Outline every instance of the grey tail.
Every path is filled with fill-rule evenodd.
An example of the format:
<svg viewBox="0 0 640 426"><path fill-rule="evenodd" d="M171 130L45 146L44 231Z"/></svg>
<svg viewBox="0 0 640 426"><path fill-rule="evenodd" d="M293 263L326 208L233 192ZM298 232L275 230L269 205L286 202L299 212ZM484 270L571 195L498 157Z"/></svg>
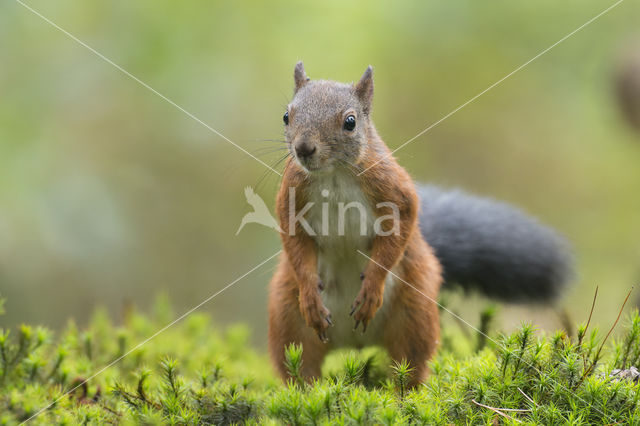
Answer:
<svg viewBox="0 0 640 426"><path fill-rule="evenodd" d="M425 239L434 250L443 267L445 287L460 286L467 290L477 290L490 297L511 302L549 302L560 295L573 276L573 259L567 242L557 233L517 208L501 202L468 194L460 190L447 190L431 185L418 186L421 207L420 216L420 228Z"/></svg>

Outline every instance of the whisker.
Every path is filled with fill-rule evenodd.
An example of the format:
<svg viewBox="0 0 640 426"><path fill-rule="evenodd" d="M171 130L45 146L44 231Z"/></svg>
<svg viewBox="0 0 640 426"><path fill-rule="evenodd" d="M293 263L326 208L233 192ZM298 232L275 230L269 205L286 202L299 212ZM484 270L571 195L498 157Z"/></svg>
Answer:
<svg viewBox="0 0 640 426"><path fill-rule="evenodd" d="M356 173L356 174L360 172L361 168L361 167L356 164L351 163L343 159L338 159L338 162L342 164L348 168L351 172Z"/></svg>
<svg viewBox="0 0 640 426"><path fill-rule="evenodd" d="M285 139L257 139L254 141L267 142L274 142L287 143Z"/></svg>
<svg viewBox="0 0 640 426"><path fill-rule="evenodd" d="M282 172L283 176L284 176L288 168L291 164L293 160L291 158L285 165L284 169L283 170L283 174Z"/></svg>
<svg viewBox="0 0 640 426"><path fill-rule="evenodd" d="M286 147L262 147L264 148L259 148L250 151L252 154L262 156L274 153L276 152L288 150L288 148Z"/></svg>
<svg viewBox="0 0 640 426"><path fill-rule="evenodd" d="M266 169L262 174L258 181L255 185L254 187L256 191L257 191L260 186L265 180L266 177L271 175L272 171L270 169ZM285 159L291 155L287 148L287 153L283 156L279 157L275 162L270 165L270 167L274 169L280 165Z"/></svg>
<svg viewBox="0 0 640 426"><path fill-rule="evenodd" d="M286 154L279 159L273 166L273 167L277 167L284 160L290 155L290 152L286 152L288 153Z"/></svg>

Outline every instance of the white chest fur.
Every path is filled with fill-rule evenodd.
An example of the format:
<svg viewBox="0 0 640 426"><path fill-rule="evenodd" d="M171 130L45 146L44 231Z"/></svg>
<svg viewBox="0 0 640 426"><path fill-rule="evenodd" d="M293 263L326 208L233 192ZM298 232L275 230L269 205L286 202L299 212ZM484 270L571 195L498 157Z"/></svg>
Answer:
<svg viewBox="0 0 640 426"><path fill-rule="evenodd" d="M385 303L369 326L365 334L360 331L353 331L354 321L349 315L352 304L360 289L362 281L360 277L369 261L359 251L369 255L374 236L375 208L367 198L354 176L344 171L335 171L314 179L310 193L309 202L314 203L306 215L307 221L316 234L314 238L317 244L318 272L324 286L322 296L325 304L331 312L335 326L329 329L330 344L335 347L350 346L361 346L379 343L381 336L389 293L393 287L394 281L389 273L385 285Z"/></svg>

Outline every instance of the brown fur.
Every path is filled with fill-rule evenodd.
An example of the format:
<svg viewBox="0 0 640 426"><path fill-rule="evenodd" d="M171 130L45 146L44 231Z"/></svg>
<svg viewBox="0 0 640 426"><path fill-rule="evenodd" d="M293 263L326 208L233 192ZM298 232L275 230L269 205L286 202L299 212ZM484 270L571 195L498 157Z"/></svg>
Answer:
<svg viewBox="0 0 640 426"><path fill-rule="evenodd" d="M417 224L418 200L411 178L389 153L388 149L377 133L370 119L371 102L373 94L372 69L368 69L356 86L324 81L309 81L302 65L298 64L295 71L295 97L289 108L289 124L285 133L293 154L297 143L312 144L318 149L303 167L298 159L288 159L277 201L277 210L281 225L284 254L270 284L269 307L269 347L272 361L284 380L288 377L283 363L285 346L291 343L303 343L303 374L308 378L319 377L324 356L333 345L327 341L327 331L332 323L331 314L324 305L321 294L323 287L318 271L317 256L317 241L297 223L295 236L289 235L289 187L296 187L296 213L305 205L309 191L314 187L318 170L340 168L347 169L372 206L382 202L392 202L399 207L400 219L399 233L386 236L374 235L368 248L371 259L364 270L361 288L352 306L356 329L361 323L364 332L384 302L389 305L381 337L376 343L386 348L394 360L408 360L414 369L413 385L423 379L427 370L426 363L437 347L439 336L438 308L435 303L441 283L441 268L431 249L422 237ZM346 113L357 115L358 125L354 132L344 132L341 127ZM383 300L388 270L394 270L398 276L387 301ZM358 171L366 169L380 160L376 165L358 177ZM379 215L390 214L386 209L378 209ZM382 222L384 230L390 229L389 222Z"/></svg>

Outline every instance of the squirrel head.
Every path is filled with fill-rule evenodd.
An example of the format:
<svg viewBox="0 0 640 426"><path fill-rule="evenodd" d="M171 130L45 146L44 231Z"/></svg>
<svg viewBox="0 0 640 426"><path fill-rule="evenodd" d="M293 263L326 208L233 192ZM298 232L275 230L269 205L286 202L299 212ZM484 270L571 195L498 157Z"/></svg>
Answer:
<svg viewBox="0 0 640 426"><path fill-rule="evenodd" d="M348 84L323 80L311 80L307 77L302 62L298 62L295 67L294 76L295 86L294 97L287 107L283 120L285 127L285 137L292 155L299 165L309 172L332 169L336 167L352 165L358 161L365 150L372 125L370 117L373 94L373 68L369 66L357 84Z"/></svg>

